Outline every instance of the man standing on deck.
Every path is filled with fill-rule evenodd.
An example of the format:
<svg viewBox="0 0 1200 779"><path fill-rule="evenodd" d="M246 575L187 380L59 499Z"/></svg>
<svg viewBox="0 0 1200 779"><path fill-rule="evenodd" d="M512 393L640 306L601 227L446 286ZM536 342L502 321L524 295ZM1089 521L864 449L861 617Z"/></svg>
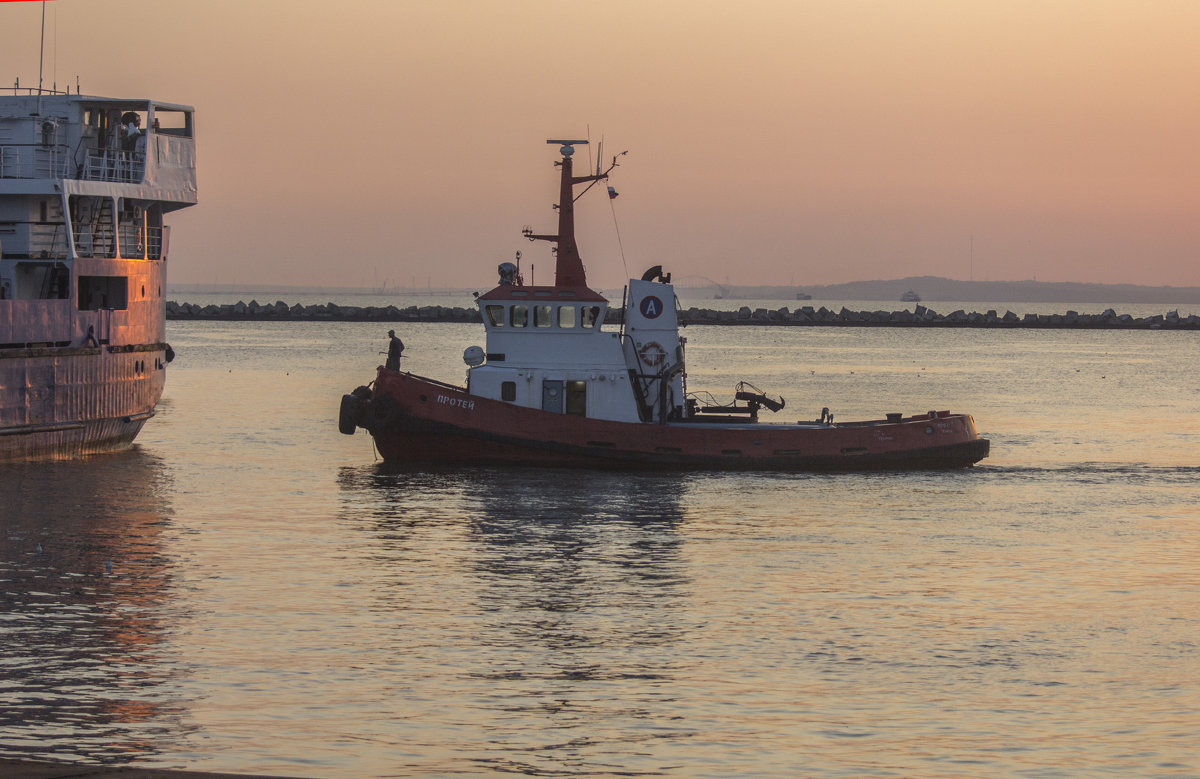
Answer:
<svg viewBox="0 0 1200 779"><path fill-rule="evenodd" d="M401 357L404 347L403 342L396 335L394 330L389 330L388 334L390 339L385 366L388 370L398 371Z"/></svg>

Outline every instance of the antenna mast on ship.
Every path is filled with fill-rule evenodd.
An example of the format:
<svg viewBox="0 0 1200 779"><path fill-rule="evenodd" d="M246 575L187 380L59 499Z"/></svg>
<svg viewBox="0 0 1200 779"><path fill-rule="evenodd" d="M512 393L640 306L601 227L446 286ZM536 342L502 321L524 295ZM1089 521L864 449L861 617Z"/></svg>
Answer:
<svg viewBox="0 0 1200 779"><path fill-rule="evenodd" d="M39 57L39 75L38 94L37 115L41 115L42 102L43 80L44 58L44 46L45 18L46 0L42 0L41 27Z"/></svg>
<svg viewBox="0 0 1200 779"><path fill-rule="evenodd" d="M556 243L556 256L555 287L586 287L586 275L576 242L574 231L573 204L576 199L573 186L607 179L616 164L615 157L612 165L602 173L598 169L594 175L574 176L572 159L575 145L588 145L588 140L565 140L549 139L546 144L559 145L563 160L556 163L561 169L560 198L556 207L558 211L558 232L554 235L534 234L531 228L525 228L522 233L530 240L544 240Z"/></svg>

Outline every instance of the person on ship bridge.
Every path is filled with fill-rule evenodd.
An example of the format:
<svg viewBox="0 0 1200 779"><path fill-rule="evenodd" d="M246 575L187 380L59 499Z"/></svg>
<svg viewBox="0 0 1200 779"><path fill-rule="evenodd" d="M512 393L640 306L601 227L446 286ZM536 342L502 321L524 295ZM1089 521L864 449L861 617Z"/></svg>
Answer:
<svg viewBox="0 0 1200 779"><path fill-rule="evenodd" d="M134 151L138 141L142 136L140 127L141 119L137 113L133 112L126 112L121 118L122 147L124 151Z"/></svg>

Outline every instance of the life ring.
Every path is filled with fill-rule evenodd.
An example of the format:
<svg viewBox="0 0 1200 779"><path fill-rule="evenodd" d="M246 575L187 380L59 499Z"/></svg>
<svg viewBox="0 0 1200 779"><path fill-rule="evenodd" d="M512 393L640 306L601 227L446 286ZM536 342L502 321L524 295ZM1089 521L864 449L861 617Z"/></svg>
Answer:
<svg viewBox="0 0 1200 779"><path fill-rule="evenodd" d="M638 353L641 361L650 367L655 367L659 365L664 361L666 354L662 346L656 342L648 342L642 346Z"/></svg>

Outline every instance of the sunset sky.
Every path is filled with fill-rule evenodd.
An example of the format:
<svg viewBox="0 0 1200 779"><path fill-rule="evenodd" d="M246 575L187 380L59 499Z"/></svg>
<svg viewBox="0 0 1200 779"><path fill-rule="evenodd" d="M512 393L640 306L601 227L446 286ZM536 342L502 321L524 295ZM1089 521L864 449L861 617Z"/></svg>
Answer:
<svg viewBox="0 0 1200 779"><path fill-rule="evenodd" d="M523 224L548 233L555 226L556 154L544 139L567 136L605 138L605 157L628 149L612 180L617 201L596 190L578 204L581 249L592 286L610 288L660 262L682 279L799 285L928 274L960 279L1123 282L1200 286L1200 3L1193 0L820 0L722 2L661 0L453 2L437 1L56 0L47 4L45 82L103 96L156 98L196 106L201 204L172 217L172 282L273 285L489 287L497 264L521 250L540 283L550 282L550 246L522 239ZM37 84L41 2L2 2L0 11L0 84Z"/></svg>

